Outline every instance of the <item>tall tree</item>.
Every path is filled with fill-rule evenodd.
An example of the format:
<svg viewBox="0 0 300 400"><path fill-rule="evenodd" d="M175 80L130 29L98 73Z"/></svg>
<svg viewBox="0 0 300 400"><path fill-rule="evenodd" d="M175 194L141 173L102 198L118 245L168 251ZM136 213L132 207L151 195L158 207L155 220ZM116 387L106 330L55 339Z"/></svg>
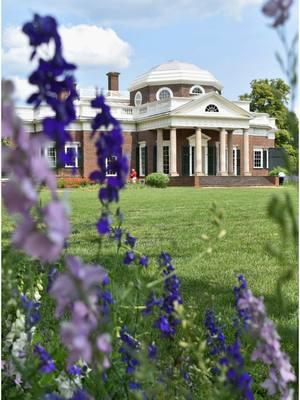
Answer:
<svg viewBox="0 0 300 400"><path fill-rule="evenodd" d="M240 100L246 100L250 101L250 110L253 112L263 112L268 114L276 119L276 124L279 130L276 132L275 141L275 146L284 148L288 156L288 166L293 171L297 170L298 161L298 152L297 148L298 142L298 120L296 114L288 110L287 105L289 100L290 88L282 79L278 78L279 79L259 79L251 81L251 92L240 96Z"/></svg>
<svg viewBox="0 0 300 400"><path fill-rule="evenodd" d="M251 90L250 94L245 94L240 96L240 100L250 100L250 110L253 112L261 112L268 113L272 117L276 118L277 127L280 129L286 129L287 127L288 110L287 105L289 99L290 87L281 79L259 79L251 81Z"/></svg>

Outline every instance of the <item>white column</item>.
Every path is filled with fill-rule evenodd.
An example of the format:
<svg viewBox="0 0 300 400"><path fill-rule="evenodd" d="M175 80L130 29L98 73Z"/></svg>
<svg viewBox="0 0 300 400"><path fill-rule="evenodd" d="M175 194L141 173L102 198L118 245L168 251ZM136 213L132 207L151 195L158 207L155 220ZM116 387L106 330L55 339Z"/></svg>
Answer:
<svg viewBox="0 0 300 400"><path fill-rule="evenodd" d="M228 175L232 176L234 175L233 160L233 132L231 131L229 132L228 133Z"/></svg>
<svg viewBox="0 0 300 400"><path fill-rule="evenodd" d="M163 131L162 129L158 129L157 132L157 172L163 173Z"/></svg>
<svg viewBox="0 0 300 400"><path fill-rule="evenodd" d="M197 176L201 176L203 175L202 166L202 135L201 128L196 128L195 139L195 143L196 161L196 168L195 175Z"/></svg>
<svg viewBox="0 0 300 400"><path fill-rule="evenodd" d="M220 170L219 175L222 176L226 176L228 175L226 165L226 131L223 127L220 132Z"/></svg>
<svg viewBox="0 0 300 400"><path fill-rule="evenodd" d="M248 130L244 130L243 133L243 175L245 176L249 176L251 175L249 167L249 132Z"/></svg>
<svg viewBox="0 0 300 400"><path fill-rule="evenodd" d="M176 128L171 128L170 131L170 138L171 162L171 166L170 175L173 176L178 176L177 169L177 149L176 132Z"/></svg>

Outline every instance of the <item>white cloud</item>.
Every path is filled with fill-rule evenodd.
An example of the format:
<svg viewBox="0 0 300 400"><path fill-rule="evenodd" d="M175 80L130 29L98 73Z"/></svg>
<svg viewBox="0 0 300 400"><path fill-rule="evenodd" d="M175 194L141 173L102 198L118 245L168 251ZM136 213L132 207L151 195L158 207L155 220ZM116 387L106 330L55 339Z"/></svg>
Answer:
<svg viewBox="0 0 300 400"><path fill-rule="evenodd" d="M123 68L128 66L130 62L130 56L132 52L130 45L119 37L114 30L107 28L106 29L92 25L86 25L82 24L69 27L62 26L60 30L67 59L78 64L80 66L88 66L107 65L119 68Z"/></svg>
<svg viewBox="0 0 300 400"><path fill-rule="evenodd" d="M14 82L15 88L15 97L17 102L25 103L28 98L32 93L36 92L36 87L28 83L27 79L19 77L20 76L11 76L10 79Z"/></svg>
<svg viewBox="0 0 300 400"><path fill-rule="evenodd" d="M92 25L76 25L71 27L62 26L60 29L64 48L64 53L67 60L75 63L80 67L110 66L116 68L123 68L129 66L132 50L130 45L119 37L114 30L107 28L106 29ZM2 59L5 75L23 75L32 70L32 66L28 60L30 55L30 50L26 36L21 32L20 28L11 26L5 29L3 36L3 42Z"/></svg>

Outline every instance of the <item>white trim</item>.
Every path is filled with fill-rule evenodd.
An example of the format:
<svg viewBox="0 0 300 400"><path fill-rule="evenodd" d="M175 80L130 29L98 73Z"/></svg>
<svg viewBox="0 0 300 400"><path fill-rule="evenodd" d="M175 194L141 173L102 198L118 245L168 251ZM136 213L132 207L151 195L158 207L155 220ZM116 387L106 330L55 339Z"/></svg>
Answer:
<svg viewBox="0 0 300 400"><path fill-rule="evenodd" d="M54 142L50 142L52 143L48 143L42 150L43 155L46 159L50 167L51 168L55 169L57 166L57 154ZM48 149L54 149L54 155L55 159L53 163L53 157L49 157L48 153Z"/></svg>
<svg viewBox="0 0 300 400"><path fill-rule="evenodd" d="M263 169L263 148L253 148L253 169ZM260 162L261 160L260 166L255 166L255 152L259 152L261 154L261 158Z"/></svg>
<svg viewBox="0 0 300 400"><path fill-rule="evenodd" d="M106 173L107 178L108 177L111 176L115 176L118 174L116 173L111 173L113 174ZM108 158L106 158L105 161L105 166L107 170L108 164ZM111 156L111 158L117 159L117 157L115 156Z"/></svg>
<svg viewBox="0 0 300 400"><path fill-rule="evenodd" d="M142 93L139 91L137 91L134 98L134 103L136 107L137 107L141 106L142 102Z"/></svg>
<svg viewBox="0 0 300 400"><path fill-rule="evenodd" d="M204 88L200 85L195 85L191 87L189 93L189 94L193 96L197 96L203 94L205 94L205 92ZM197 88L200 88L201 92L202 93L193 93L193 90Z"/></svg>
<svg viewBox="0 0 300 400"><path fill-rule="evenodd" d="M65 155L67 152L67 148L71 148L75 149L75 167L74 165L70 165L66 164L65 163L64 168L78 168L78 151L79 143L77 142L67 142L64 147Z"/></svg>
<svg viewBox="0 0 300 400"><path fill-rule="evenodd" d="M160 99L160 97L159 97L161 92L164 90L168 91L170 95L169 99L170 98L174 97L173 96L173 93L171 89L167 87L163 87L161 88L157 91L156 96L157 101L163 101L166 99Z"/></svg>

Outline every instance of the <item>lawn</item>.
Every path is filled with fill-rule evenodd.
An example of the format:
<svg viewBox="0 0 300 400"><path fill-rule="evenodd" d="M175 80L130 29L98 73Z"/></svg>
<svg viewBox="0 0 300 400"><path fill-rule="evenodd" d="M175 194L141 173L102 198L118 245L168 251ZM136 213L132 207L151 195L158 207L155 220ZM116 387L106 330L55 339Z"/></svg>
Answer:
<svg viewBox="0 0 300 400"><path fill-rule="evenodd" d="M276 292L276 283L285 267L266 251L267 242L271 242L276 246L281 246L279 230L276 224L267 217L267 205L273 195L283 196L287 190L297 205L297 192L293 187L285 188L264 188L204 189L184 188L150 189L146 187L130 187L121 194L120 206L125 215L124 226L138 239L136 249L154 259L162 251L167 251L172 255L177 273L182 283L182 292L184 303L187 307L196 308L201 317L207 307L213 307L219 315L223 316L228 325L233 314L233 302L232 287L236 283L235 276L243 272L254 295L263 296L269 315L276 323L283 342L283 349L288 352L294 366L296 368L298 350L296 349L297 335L297 281L291 281L284 286L285 309L281 309ZM96 188L71 190L63 193L70 202L73 231L68 252L80 256L88 262L98 262L108 269L116 281L125 283L128 269L122 264L121 259L117 259L109 246L104 243L99 254L98 238L95 228L95 222L99 214L99 205ZM225 237L214 244L212 254L205 253L208 244L201 239L202 234L211 234L215 231L209 209L213 201L224 210L223 224L226 231ZM3 220L4 248L8 241L11 224L5 214ZM12 262L16 264L24 263L24 259L14 253L11 257ZM149 280L157 278L155 269L150 269ZM286 262L296 262L294 254L290 253ZM253 374L259 376L261 370L254 367ZM42 199L48 194L43 192Z"/></svg>

